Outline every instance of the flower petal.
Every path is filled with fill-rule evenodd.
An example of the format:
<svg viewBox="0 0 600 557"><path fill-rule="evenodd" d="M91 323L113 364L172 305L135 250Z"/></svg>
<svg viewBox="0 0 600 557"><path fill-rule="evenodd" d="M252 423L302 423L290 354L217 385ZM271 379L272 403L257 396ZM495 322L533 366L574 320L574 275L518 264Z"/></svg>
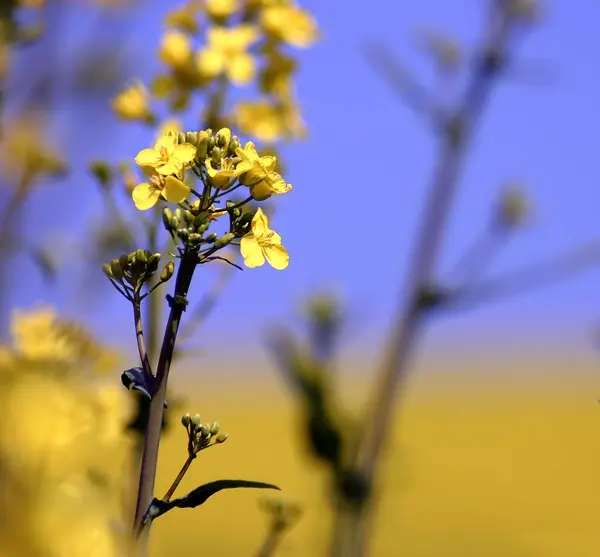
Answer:
<svg viewBox="0 0 600 557"><path fill-rule="evenodd" d="M286 250L282 245L278 244L271 244L263 248L264 255L271 266L277 270L282 270L286 268L289 264L289 255Z"/></svg>
<svg viewBox="0 0 600 557"><path fill-rule="evenodd" d="M258 267L264 265L265 259L261 248L258 242L252 233L249 233L241 238L240 245L240 250L244 259L244 263L247 267L252 268Z"/></svg>
<svg viewBox="0 0 600 557"><path fill-rule="evenodd" d="M155 151L160 154L161 148L165 149L170 157L173 153L177 144L177 134L169 132L162 136L158 139L155 145Z"/></svg>
<svg viewBox="0 0 600 557"><path fill-rule="evenodd" d="M175 157L171 157L169 161L164 164L156 169L158 173L164 176L179 174L183 168L184 164Z"/></svg>
<svg viewBox="0 0 600 557"><path fill-rule="evenodd" d="M255 70L256 68L254 58L250 55L246 53L240 53L230 59L227 65L226 72L232 83L236 85L245 85L252 81L255 74Z"/></svg>
<svg viewBox="0 0 600 557"><path fill-rule="evenodd" d="M157 165L161 164L162 160L158 151L151 148L141 150L135 158L135 162L140 166L145 167L143 166L155 168Z"/></svg>
<svg viewBox="0 0 600 557"><path fill-rule="evenodd" d="M158 200L160 195L160 190L150 183L141 183L135 187L132 193L132 198L137 209L142 210L147 210L154 206Z"/></svg>
<svg viewBox="0 0 600 557"><path fill-rule="evenodd" d="M283 194L289 192L292 188L291 184L287 184L280 174L272 171L269 175L269 179L271 187L272 192L278 194Z"/></svg>
<svg viewBox="0 0 600 557"><path fill-rule="evenodd" d="M267 216L263 213L262 209L259 207L252 220L251 225L252 232L255 237L260 238L265 235L270 231L268 227L268 220Z"/></svg>
<svg viewBox="0 0 600 557"><path fill-rule="evenodd" d="M187 198L190 192L190 188L187 185L177 178L172 176L167 176L165 180L165 185L162 192L165 199L171 203L175 204L180 203Z"/></svg>
<svg viewBox="0 0 600 557"><path fill-rule="evenodd" d="M190 143L184 143L176 146L172 156L176 158L183 163L187 164L193 161L196 155L197 149L195 146Z"/></svg>

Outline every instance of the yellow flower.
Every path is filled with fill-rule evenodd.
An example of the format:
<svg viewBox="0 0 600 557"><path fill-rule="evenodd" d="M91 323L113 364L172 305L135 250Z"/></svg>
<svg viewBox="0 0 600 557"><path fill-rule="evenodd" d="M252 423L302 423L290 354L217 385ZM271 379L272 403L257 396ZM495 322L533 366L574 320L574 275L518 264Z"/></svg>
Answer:
<svg viewBox="0 0 600 557"><path fill-rule="evenodd" d="M189 38L186 34L175 30L169 30L163 36L158 54L160 60L167 65L176 68L181 67L186 65L190 59L192 54L192 50Z"/></svg>
<svg viewBox="0 0 600 557"><path fill-rule="evenodd" d="M281 236L268 228L268 220L260 207L252 219L251 226L251 231L242 237L240 244L240 250L244 259L244 263L247 267L252 268L261 266L267 261L274 268L278 270L283 270L289 265L289 255L285 249L281 244Z"/></svg>
<svg viewBox="0 0 600 557"><path fill-rule="evenodd" d="M247 142L243 149L238 147L235 154L243 160L238 165L238 169L243 169L244 173L240 177L240 183L250 187L250 192L253 198L257 200L266 200L273 194L283 194L289 192L292 188L291 184L287 184L281 175L274 170L276 165L277 160L275 156L265 156L259 157L255 149L253 142Z"/></svg>
<svg viewBox="0 0 600 557"><path fill-rule="evenodd" d="M318 31L316 23L314 19L310 14L299 7L291 4L281 4L266 7L261 14L260 20L261 24L266 31L274 37L291 45L302 48L307 47L314 43L318 37Z"/></svg>
<svg viewBox="0 0 600 557"><path fill-rule="evenodd" d="M196 152L196 147L188 143L178 144L177 135L173 130L158 139L154 148L145 149L139 152L135 159L136 163L140 166L152 167L155 171L162 175L168 175L179 174L185 166L189 166L195 158Z"/></svg>
<svg viewBox="0 0 600 557"><path fill-rule="evenodd" d="M164 24L168 27L178 28L193 34L198 32L198 26L196 20L196 16L194 8L192 4L188 4L177 8L166 14Z"/></svg>
<svg viewBox="0 0 600 557"><path fill-rule="evenodd" d="M204 8L210 17L217 19L227 18L237 11L239 7L239 0L205 0L205 4Z"/></svg>
<svg viewBox="0 0 600 557"><path fill-rule="evenodd" d="M256 70L254 58L246 51L259 37L258 29L250 24L241 24L236 27L228 28L218 26L208 29L208 45L197 54L197 63L200 73L207 78L213 78L225 72L229 80L236 85L243 85L249 83L253 78Z"/></svg>
<svg viewBox="0 0 600 557"><path fill-rule="evenodd" d="M180 121L174 118L169 118L163 122L160 126L158 136L159 138L165 135L173 134L177 134L182 133L183 129Z"/></svg>
<svg viewBox="0 0 600 557"><path fill-rule="evenodd" d="M154 206L162 195L168 202L177 204L186 199L191 190L185 183L175 176L163 176L156 174L151 176L148 182L142 183L136 186L132 193L132 198L137 209L142 210L147 210Z"/></svg>
<svg viewBox="0 0 600 557"><path fill-rule="evenodd" d="M281 139L286 133L286 129L282 117L281 113L270 101L244 101L237 104L234 110L234 117L238 126L242 132L248 135L253 136L264 142L274 142Z"/></svg>
<svg viewBox="0 0 600 557"><path fill-rule="evenodd" d="M136 120L145 119L150 115L149 104L149 93L145 86L140 82L135 82L124 90L113 100L112 105L113 109L118 116L126 120Z"/></svg>

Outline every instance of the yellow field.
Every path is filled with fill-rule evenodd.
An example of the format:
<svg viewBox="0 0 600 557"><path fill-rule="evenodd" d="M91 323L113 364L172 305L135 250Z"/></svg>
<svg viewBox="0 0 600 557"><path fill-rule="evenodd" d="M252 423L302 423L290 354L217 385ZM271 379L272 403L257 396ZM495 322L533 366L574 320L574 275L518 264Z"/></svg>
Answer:
<svg viewBox="0 0 600 557"><path fill-rule="evenodd" d="M468 378L434 381L415 378L405 399L387 458L374 555L380 557L404 555L414 557L454 556L467 557L596 557L600 543L600 407L596 401L600 379L551 379L540 374L531 379L472 380ZM204 482L220 478L242 478L272 482L281 486L285 495L302 503L306 510L302 520L286 539L279 555L292 556L324 555L328 519L324 475L306 455L299 437L293 400L277 376L257 382L216 380L200 389L186 386L189 411L199 411L205 420L218 419L231 438L222 446L202 454L181 486L182 493ZM221 493L196 510L176 510L160 518L153 528L152 555L252 556L264 535L267 521L256 505L265 492L242 490ZM184 431L179 425L163 443L157 491L164 492L185 458ZM182 393L184 384L179 382L174 390Z"/></svg>

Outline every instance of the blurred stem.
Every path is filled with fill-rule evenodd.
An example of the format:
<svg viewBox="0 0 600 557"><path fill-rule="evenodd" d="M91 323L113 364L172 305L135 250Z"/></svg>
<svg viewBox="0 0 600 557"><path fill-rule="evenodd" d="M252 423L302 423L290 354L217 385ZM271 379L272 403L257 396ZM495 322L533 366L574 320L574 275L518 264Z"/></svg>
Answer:
<svg viewBox="0 0 600 557"><path fill-rule="evenodd" d="M165 495L162 500L165 501L169 501L174 493L187 472L193 461L197 457L194 455L189 455L185 462L182 468L175 479Z"/></svg>
<svg viewBox="0 0 600 557"><path fill-rule="evenodd" d="M155 361L157 357L160 343L160 324L162 316L162 307L161 298L156 294L149 296L149 307L147 315L147 319L146 328L148 332L148 348L151 361ZM161 220L161 208L157 203L157 207L152 224L148 228L148 248L152 253L156 253L160 251L158 233Z"/></svg>
<svg viewBox="0 0 600 557"><path fill-rule="evenodd" d="M158 362L156 378L156 388L151 401L142 454L137 501L133 529L134 533L140 530L145 513L152 501L153 497L165 401L169 374L179 327L183 312L186 306L188 290L197 264L197 252L189 251L182 255L177 275L175 287ZM139 540L139 550L141 555L147 554L147 542L150 528L149 524L144 527Z"/></svg>
<svg viewBox="0 0 600 557"><path fill-rule="evenodd" d="M399 389L405 381L411 357L428 308L421 303L422 287L433 282L437 261L452 203L457 191L460 174L470 140L488 99L493 85L505 60L508 35L508 21L497 7L492 10L487 39L475 64L471 80L463 99L446 125L438 167L434 174L420 227L409 266L408 295L405 305L398 310L396 322L390 335L388 351L383 364L370 419L365 420L365 431L361 439L355 467L369 489L373 488L380 456L390 429L392 416ZM334 557L361 557L365 555L371 531L373 504L368 497L355 504L348 503L342 493L338 504L330 554Z"/></svg>
<svg viewBox="0 0 600 557"><path fill-rule="evenodd" d="M256 557L271 557L275 552L281 541L283 537L284 529L275 526L270 529L268 534L263 543L263 544L257 552Z"/></svg>

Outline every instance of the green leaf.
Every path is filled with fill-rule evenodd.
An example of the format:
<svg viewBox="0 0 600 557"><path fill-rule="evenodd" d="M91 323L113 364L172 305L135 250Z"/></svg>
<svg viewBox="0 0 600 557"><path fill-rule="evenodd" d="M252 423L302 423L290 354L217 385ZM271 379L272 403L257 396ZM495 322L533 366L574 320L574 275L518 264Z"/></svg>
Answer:
<svg viewBox="0 0 600 557"><path fill-rule="evenodd" d="M226 489L247 488L270 489L280 490L280 488L272 484L261 482L242 480L218 480L200 486L193 490L185 496L169 501L165 501L154 499L149 508L147 514L147 518L153 519L161 515L175 507L182 508L194 508L205 503L207 499L218 492Z"/></svg>

